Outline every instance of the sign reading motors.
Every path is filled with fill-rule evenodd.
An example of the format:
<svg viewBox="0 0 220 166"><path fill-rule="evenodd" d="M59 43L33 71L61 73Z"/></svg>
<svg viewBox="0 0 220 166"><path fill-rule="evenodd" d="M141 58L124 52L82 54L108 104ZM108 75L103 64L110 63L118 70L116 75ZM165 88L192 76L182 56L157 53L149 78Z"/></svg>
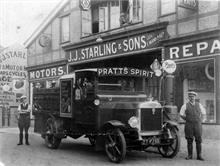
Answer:
<svg viewBox="0 0 220 166"><path fill-rule="evenodd" d="M29 74L29 78L30 82L32 80L44 78L53 77L60 76L66 74L66 66L57 66L55 67L45 68L37 70L31 71L27 74Z"/></svg>

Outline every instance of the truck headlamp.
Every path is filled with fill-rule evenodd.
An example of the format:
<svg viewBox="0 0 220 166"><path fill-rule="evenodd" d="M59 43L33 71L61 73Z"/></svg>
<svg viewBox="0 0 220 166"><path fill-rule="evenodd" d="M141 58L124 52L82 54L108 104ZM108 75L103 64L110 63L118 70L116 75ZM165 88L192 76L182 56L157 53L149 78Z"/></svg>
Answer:
<svg viewBox="0 0 220 166"><path fill-rule="evenodd" d="M137 128L139 124L139 119L137 117L133 116L128 120L128 124L133 128Z"/></svg>
<svg viewBox="0 0 220 166"><path fill-rule="evenodd" d="M96 106L100 105L100 100L99 99L95 99L94 102L94 103Z"/></svg>

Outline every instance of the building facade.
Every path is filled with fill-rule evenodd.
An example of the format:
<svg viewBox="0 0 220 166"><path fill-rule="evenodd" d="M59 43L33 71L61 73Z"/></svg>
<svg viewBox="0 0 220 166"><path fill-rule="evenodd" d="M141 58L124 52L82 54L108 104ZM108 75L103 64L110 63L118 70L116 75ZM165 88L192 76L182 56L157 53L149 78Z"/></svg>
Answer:
<svg viewBox="0 0 220 166"><path fill-rule="evenodd" d="M104 1L90 0L70 0L68 1L62 1L37 30L26 42L28 53L28 69L30 85L30 98L31 100L32 89L41 87L50 88L57 85L57 81L59 76L77 69L97 67L127 67L150 68L151 64L155 62L161 62L168 59L174 60L177 64L177 70L174 74L174 103L180 109L181 105L186 101L186 91L191 90L198 92L200 101L207 109L207 120L204 124L208 135L210 129L219 129L220 116L218 111L220 101L219 76L219 58L218 56L220 47L219 40L219 28L220 22L219 16L220 2L216 1L180 0L152 0L148 1L140 0L108 0ZM150 97L159 100L161 92L156 90L159 85L159 79L156 77L150 80L146 80L146 94ZM213 137L220 137L218 134Z"/></svg>

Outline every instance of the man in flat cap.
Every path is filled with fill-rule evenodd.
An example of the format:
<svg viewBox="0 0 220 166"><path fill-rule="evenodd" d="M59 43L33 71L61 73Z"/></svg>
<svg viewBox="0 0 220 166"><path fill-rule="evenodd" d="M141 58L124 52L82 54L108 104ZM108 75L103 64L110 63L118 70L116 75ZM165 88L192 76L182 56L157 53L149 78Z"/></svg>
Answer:
<svg viewBox="0 0 220 166"><path fill-rule="evenodd" d="M18 107L18 125L20 133L19 134L19 143L16 145L22 145L23 143L23 130L25 130L25 140L26 145L29 145L28 136L28 130L30 126L30 108L27 102L27 97L22 95L20 99L21 103Z"/></svg>
<svg viewBox="0 0 220 166"><path fill-rule="evenodd" d="M180 114L181 118L182 118L186 121L185 126L185 130L184 128L185 133L185 137L187 141L188 157L187 155L186 160L192 159L193 153L193 140L195 137L197 156L197 160L199 160L203 161L205 159L203 159L201 154L202 148L201 144L202 142L202 122L205 118L206 113L205 109L200 103L195 100L197 93L193 91L189 91L188 93L188 97L189 101L181 107Z"/></svg>

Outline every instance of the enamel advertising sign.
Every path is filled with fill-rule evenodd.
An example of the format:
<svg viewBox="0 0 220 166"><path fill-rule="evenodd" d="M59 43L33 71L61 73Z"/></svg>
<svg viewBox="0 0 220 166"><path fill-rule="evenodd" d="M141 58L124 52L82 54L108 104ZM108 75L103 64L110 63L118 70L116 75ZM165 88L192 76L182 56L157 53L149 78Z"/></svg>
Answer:
<svg viewBox="0 0 220 166"><path fill-rule="evenodd" d="M25 68L27 64L27 53L23 46L19 45L16 44L1 51L0 54L0 103L6 103L10 105L18 105L15 103L18 103L21 95L26 95L26 84L27 84L26 80L27 74L25 70ZM3 88L6 87L8 88Z"/></svg>

